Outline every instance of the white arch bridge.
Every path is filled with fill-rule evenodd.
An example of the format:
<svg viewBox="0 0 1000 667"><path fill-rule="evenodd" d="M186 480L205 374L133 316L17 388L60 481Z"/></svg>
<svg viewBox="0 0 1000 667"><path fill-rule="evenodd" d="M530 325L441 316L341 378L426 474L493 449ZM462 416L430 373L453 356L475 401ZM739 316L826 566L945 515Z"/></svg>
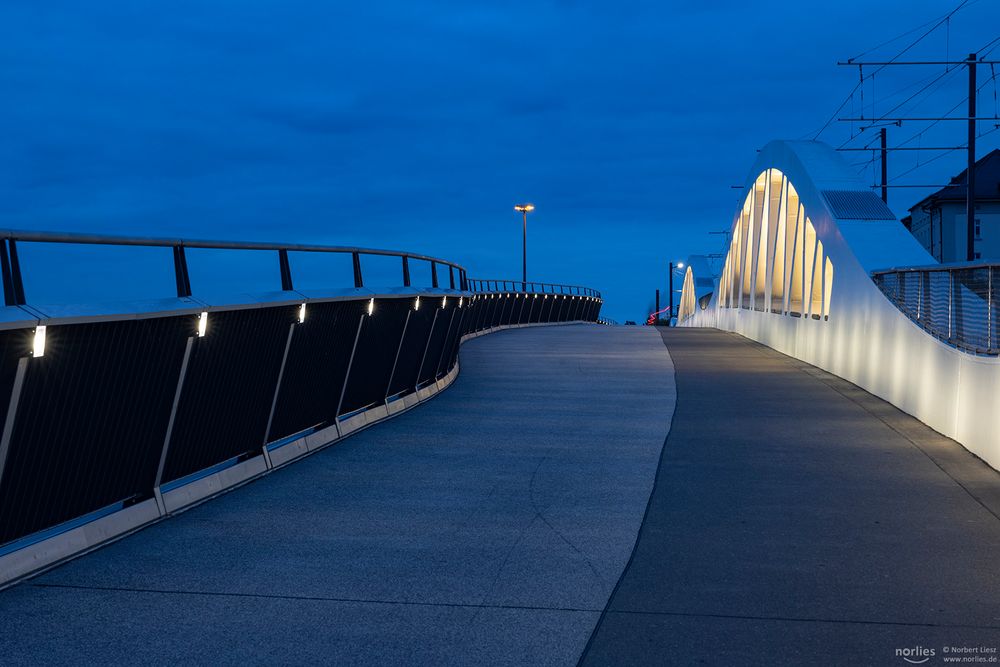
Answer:
<svg viewBox="0 0 1000 667"><path fill-rule="evenodd" d="M993 268L989 265L938 265L875 194L852 171L834 149L820 142L774 141L763 148L745 184L746 197L734 216L729 247L719 277L706 280L707 263L693 257L685 276L678 316L680 326L709 327L735 332L832 373L884 399L961 444L995 468L1000 468L1000 362L997 339L997 316L993 307Z"/></svg>

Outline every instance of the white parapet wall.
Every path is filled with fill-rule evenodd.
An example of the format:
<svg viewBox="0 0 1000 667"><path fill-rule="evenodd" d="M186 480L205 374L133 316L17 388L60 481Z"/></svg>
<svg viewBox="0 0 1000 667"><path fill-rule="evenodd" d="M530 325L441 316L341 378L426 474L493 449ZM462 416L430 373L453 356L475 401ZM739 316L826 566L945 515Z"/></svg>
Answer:
<svg viewBox="0 0 1000 667"><path fill-rule="evenodd" d="M871 271L889 267L929 265L936 262L830 146L819 142L774 141L762 149L745 185L746 197L734 216L730 246L712 298L679 311L679 326L706 326L736 332L850 381L893 404L961 444L995 468L1000 467L1000 359L980 356L951 347L922 329L888 300L871 278ZM689 271L685 280L698 277Z"/></svg>

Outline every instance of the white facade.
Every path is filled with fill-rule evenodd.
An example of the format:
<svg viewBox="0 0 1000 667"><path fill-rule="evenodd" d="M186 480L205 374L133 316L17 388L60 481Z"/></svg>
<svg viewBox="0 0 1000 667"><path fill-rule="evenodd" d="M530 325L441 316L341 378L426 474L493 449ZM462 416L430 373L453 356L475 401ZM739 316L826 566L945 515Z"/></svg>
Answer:
<svg viewBox="0 0 1000 667"><path fill-rule="evenodd" d="M713 327L733 331L844 378L895 405L963 445L1000 470L1000 360L963 353L928 334L895 307L871 280L870 271L886 267L930 265L935 261L847 165L839 154L824 143L775 141L762 149L746 183L746 199L733 218L732 241L716 291L705 309L695 307L679 325Z"/></svg>

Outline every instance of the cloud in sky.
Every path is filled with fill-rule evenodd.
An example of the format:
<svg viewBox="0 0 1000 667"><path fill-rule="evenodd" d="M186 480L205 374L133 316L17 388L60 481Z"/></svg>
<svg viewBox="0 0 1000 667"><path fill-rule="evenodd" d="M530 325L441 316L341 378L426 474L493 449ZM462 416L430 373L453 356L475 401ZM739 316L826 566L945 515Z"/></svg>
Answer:
<svg viewBox="0 0 1000 667"><path fill-rule="evenodd" d="M520 266L520 229L511 205L527 198L539 206L529 222L529 270L536 279L589 284L605 291L611 317L641 319L656 287L665 288L666 261L722 247L711 231L728 227L738 195L728 186L742 182L758 148L772 138L797 138L821 126L857 79L857 72L834 64L941 14L949 8L936 1L807 3L470 2L112 2L94 3L9 1L0 8L0 80L5 100L0 109L0 225L23 228L331 243L403 248L456 259L476 275L517 277ZM990 0L977 0L914 54L960 57L994 38L1000 8ZM931 73L879 77L864 103L888 104L890 93ZM963 167L958 153L928 166L924 179L942 179ZM939 91L941 112L964 95L961 75ZM839 145L850 131L842 123L823 136ZM898 212L916 194L893 194Z"/></svg>

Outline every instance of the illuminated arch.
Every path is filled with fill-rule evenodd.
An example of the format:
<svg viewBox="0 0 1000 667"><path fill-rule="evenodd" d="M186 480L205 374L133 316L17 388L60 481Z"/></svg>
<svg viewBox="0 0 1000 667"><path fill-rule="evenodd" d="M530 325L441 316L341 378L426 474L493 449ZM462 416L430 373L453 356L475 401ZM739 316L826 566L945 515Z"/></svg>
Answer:
<svg viewBox="0 0 1000 667"><path fill-rule="evenodd" d="M926 332L891 302L871 279L873 270L937 264L867 184L863 183L838 152L819 141L774 141L760 149L732 218L731 238L719 271L719 285L706 308L684 309L680 326L707 326L735 332L846 379L908 412L944 435L952 437L996 468L1000 468L1000 411L996 410L996 398L1000 393L1000 359L969 354ZM700 271L694 268L692 282L697 285Z"/></svg>
<svg viewBox="0 0 1000 667"><path fill-rule="evenodd" d="M760 173L746 197L734 224L730 244L720 282L719 308L741 308L790 316L828 319L833 291L834 264L824 253L823 246L793 184L779 169L771 168Z"/></svg>

